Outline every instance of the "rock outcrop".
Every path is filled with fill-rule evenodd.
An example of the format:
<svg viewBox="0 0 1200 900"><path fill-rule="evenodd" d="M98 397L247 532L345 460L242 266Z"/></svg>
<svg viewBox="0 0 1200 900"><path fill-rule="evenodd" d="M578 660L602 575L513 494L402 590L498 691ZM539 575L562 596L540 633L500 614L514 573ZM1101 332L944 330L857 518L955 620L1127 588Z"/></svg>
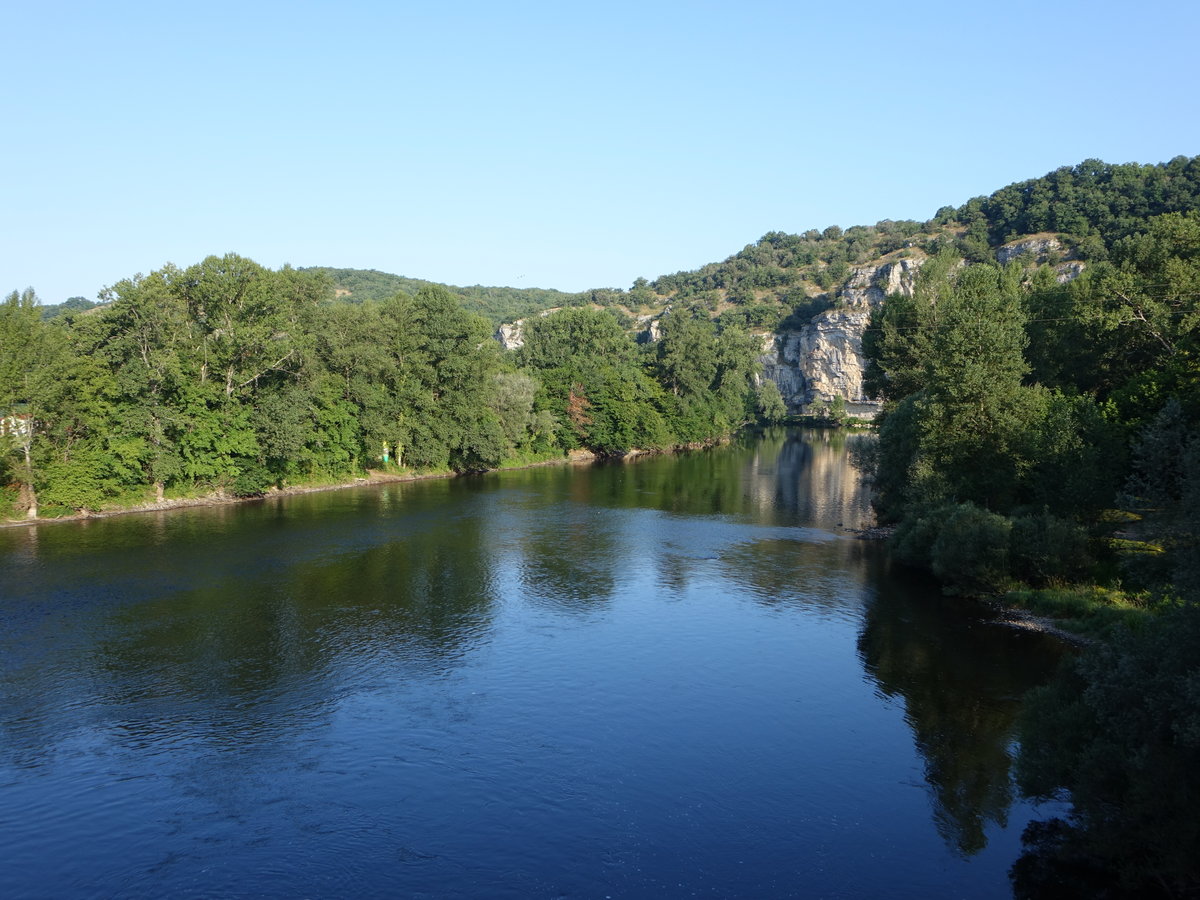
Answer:
<svg viewBox="0 0 1200 900"><path fill-rule="evenodd" d="M638 316L636 320L638 329L636 339L640 344L657 342L661 336L661 319L669 313L672 306L668 305L661 314Z"/></svg>
<svg viewBox="0 0 1200 900"><path fill-rule="evenodd" d="M1066 283L1078 277L1086 266L1084 262L1071 257L1070 252L1057 237L1050 235L1036 235L1011 242L998 248L996 252L997 261L1003 266L1013 260L1021 260L1024 266L1053 264L1056 280L1060 283ZM1066 261L1058 262L1063 256L1067 257Z"/></svg>
<svg viewBox="0 0 1200 900"><path fill-rule="evenodd" d="M762 377L775 381L791 414L805 414L840 397L844 400L847 414L864 419L873 418L882 404L864 394L863 381L866 362L862 350L862 336L869 323L872 310L891 294L911 295L915 276L924 258L907 258L877 266L855 268L843 287L835 307L818 314L807 324L798 330L765 335L762 357Z"/></svg>
<svg viewBox="0 0 1200 900"><path fill-rule="evenodd" d="M1059 254L1063 252L1063 245L1056 237L1043 235L1025 238L1005 244L997 249L996 254L997 261L1002 265L1019 257L1028 257L1030 262L1042 263L1047 261L1051 254Z"/></svg>
<svg viewBox="0 0 1200 900"><path fill-rule="evenodd" d="M499 342L504 350L516 350L524 345L524 326L527 319L519 319L510 324L508 323L501 324L493 335L494 339ZM537 313L537 317L545 317L561 310L563 307L553 307Z"/></svg>
<svg viewBox="0 0 1200 900"><path fill-rule="evenodd" d="M878 266L865 266L854 269L842 288L841 299L850 307L864 306L871 307L882 303L890 294L902 294L910 297L915 276L925 257L905 258Z"/></svg>
<svg viewBox="0 0 1200 900"><path fill-rule="evenodd" d="M1085 267L1085 263L1078 261L1070 261L1059 264L1055 267L1056 279L1059 283L1066 283L1075 279L1081 274Z"/></svg>
<svg viewBox="0 0 1200 900"><path fill-rule="evenodd" d="M524 320L520 319L510 324L501 324L493 336L500 344L504 350L516 350L523 346L524 342L523 333Z"/></svg>

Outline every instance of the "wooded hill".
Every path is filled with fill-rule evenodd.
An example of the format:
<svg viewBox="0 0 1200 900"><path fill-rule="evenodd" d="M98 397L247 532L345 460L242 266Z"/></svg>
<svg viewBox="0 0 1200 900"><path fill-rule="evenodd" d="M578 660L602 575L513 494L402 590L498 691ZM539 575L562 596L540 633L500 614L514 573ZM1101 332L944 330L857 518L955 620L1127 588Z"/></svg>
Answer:
<svg viewBox="0 0 1200 900"><path fill-rule="evenodd" d="M606 287L575 293L538 289L442 285L468 309L497 323L514 321L546 309L588 305L611 308L624 316L655 315L668 305L693 307L730 324L757 331L772 331L805 325L814 313L834 306L852 268L916 256L931 257L948 248L970 262L994 261L1002 246L1036 234L1055 238L1060 247L1048 262L1074 259L1085 263L1106 260L1114 243L1137 233L1151 216L1200 209L1200 157L1179 157L1164 164L1109 164L1093 159L971 199L957 207L945 206L929 221L889 220L843 228L836 225L795 234L773 231L722 261L648 280L640 277L627 289ZM380 300L401 292L411 295L433 283L371 270L313 268L331 277L338 297L353 302Z"/></svg>
<svg viewBox="0 0 1200 900"><path fill-rule="evenodd" d="M635 284L629 291L616 294L612 300L649 311L670 303L702 306L725 321L767 331L803 325L815 312L833 305L852 268L920 255L931 257L949 248L969 262L995 261L1002 246L1032 235L1047 234L1058 239L1063 257L1092 263L1105 260L1114 244L1144 229L1147 220L1165 213L1200 210L1200 157L1179 157L1161 165L1111 164L1092 159L970 200L958 207L945 206L929 221L888 220L845 228L834 226L797 234L771 232L721 262Z"/></svg>
<svg viewBox="0 0 1200 900"><path fill-rule="evenodd" d="M462 307L497 324L516 320L547 309L585 305L590 299L590 293L569 293L550 289L476 286L461 287L394 275L374 270L321 267L310 267L299 270L326 275L333 282L335 298L353 303L386 300L400 293L414 296L423 288L442 287L458 300Z"/></svg>

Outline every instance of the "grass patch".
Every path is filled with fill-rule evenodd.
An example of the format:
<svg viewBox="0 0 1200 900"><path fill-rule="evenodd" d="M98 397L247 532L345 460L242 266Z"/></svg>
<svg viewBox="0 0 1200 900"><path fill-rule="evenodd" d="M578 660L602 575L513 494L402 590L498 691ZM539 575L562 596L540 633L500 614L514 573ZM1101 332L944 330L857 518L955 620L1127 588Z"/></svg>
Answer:
<svg viewBox="0 0 1200 900"><path fill-rule="evenodd" d="M1073 586L1016 590L1008 593L1002 598L1005 603L1054 620L1059 627L1080 635L1100 639L1108 638L1116 630L1123 627L1136 628L1153 610L1146 595L1131 595L1120 590L1098 586Z"/></svg>
<svg viewBox="0 0 1200 900"><path fill-rule="evenodd" d="M73 508L56 504L47 504L39 506L38 517L44 519L67 518L77 515L77 510Z"/></svg>

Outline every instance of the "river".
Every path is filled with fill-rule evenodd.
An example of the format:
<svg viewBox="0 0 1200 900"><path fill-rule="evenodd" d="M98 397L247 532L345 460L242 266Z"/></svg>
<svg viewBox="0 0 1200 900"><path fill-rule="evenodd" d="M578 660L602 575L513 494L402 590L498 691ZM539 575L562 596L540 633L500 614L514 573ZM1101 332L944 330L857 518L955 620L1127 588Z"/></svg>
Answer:
<svg viewBox="0 0 1200 900"><path fill-rule="evenodd" d="M1023 691L1047 678L1060 650L1050 639L985 623L927 583L890 567L881 546L852 535L869 517L869 502L846 448L865 437L781 428L709 451L605 465L548 467L0 531L0 897L128 897L1005 897L1022 826L1039 814L1012 791L1013 722Z"/></svg>

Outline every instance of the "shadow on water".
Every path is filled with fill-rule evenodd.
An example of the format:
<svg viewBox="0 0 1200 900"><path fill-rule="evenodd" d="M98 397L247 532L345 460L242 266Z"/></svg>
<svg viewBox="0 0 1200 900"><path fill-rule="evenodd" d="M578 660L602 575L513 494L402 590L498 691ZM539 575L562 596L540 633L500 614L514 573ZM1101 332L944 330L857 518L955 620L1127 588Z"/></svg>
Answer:
<svg viewBox="0 0 1200 900"><path fill-rule="evenodd" d="M985 849L989 824L1005 826L1014 799L1013 766L1016 716L1024 693L1048 680L1064 651L1061 643L1046 635L1014 632L983 620L987 612L970 601L942 596L936 583L880 560L876 596L868 607L858 650L866 671L886 696L903 700L906 719L925 764L925 774L936 826L949 847L966 857Z"/></svg>

